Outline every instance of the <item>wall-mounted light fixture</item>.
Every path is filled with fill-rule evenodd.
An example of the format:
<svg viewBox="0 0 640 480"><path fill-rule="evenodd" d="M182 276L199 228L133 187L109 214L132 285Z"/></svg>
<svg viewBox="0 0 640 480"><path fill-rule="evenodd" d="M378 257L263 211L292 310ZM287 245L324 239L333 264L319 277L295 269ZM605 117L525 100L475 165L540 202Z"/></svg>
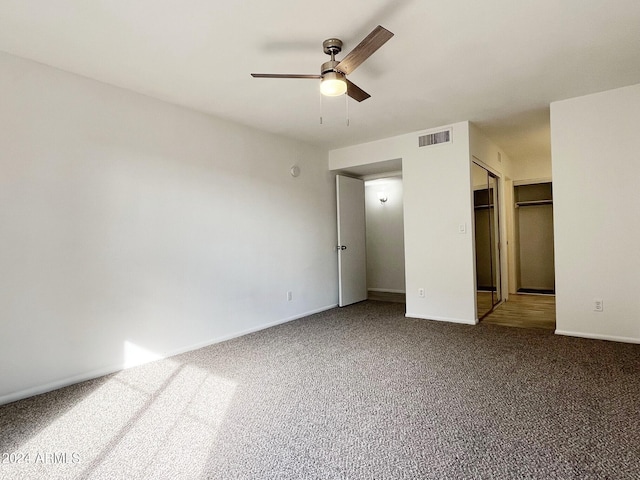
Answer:
<svg viewBox="0 0 640 480"><path fill-rule="evenodd" d="M387 193L383 191L379 192L378 193L378 198L381 204L383 205L387 202L388 198Z"/></svg>

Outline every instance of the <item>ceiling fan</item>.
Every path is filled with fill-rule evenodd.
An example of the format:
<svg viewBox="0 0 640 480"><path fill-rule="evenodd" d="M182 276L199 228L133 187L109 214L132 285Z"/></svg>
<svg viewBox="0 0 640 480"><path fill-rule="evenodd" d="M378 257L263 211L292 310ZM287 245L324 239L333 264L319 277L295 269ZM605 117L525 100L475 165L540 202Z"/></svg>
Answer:
<svg viewBox="0 0 640 480"><path fill-rule="evenodd" d="M369 57L390 39L394 34L381 26L378 26L349 53L339 62L334 57L341 52L343 43L340 39L334 38L327 39L323 43L324 54L330 55L331 60L322 64L321 69L321 74L317 75L309 74L268 74L252 73L251 76L255 78L283 78L306 79L321 79L320 89L322 94L328 96L338 96L345 93L350 97L359 102L369 98L369 94L347 79L346 76L351 73Z"/></svg>

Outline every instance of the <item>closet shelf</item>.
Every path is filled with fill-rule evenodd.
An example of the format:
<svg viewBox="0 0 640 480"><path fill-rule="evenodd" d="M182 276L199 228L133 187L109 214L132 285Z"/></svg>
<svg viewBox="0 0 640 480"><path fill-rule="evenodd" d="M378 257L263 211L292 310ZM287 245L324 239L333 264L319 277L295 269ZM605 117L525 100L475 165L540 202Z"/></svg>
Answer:
<svg viewBox="0 0 640 480"><path fill-rule="evenodd" d="M547 200L542 200L528 201L516 202L516 207L522 207L540 205L551 205L553 204L553 200L549 199Z"/></svg>

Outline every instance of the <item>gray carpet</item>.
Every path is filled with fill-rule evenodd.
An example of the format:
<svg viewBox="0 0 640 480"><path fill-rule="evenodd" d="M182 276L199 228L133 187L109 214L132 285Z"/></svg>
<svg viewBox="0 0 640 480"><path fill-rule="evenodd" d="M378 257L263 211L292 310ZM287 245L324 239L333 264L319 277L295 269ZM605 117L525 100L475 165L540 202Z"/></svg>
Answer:
<svg viewBox="0 0 640 480"><path fill-rule="evenodd" d="M539 331L488 325L466 326L404 318L404 304L367 302L350 307L332 310L220 344L0 407L0 478L217 479L425 479L499 478L624 479L640 478L640 346L563 337ZM16 454L31 456L18 464Z"/></svg>

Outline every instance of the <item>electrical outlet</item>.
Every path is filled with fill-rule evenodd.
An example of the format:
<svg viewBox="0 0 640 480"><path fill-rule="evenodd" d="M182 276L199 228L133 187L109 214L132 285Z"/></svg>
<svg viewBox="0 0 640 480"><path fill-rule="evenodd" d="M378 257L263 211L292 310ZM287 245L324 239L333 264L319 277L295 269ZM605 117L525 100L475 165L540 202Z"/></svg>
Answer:
<svg viewBox="0 0 640 480"><path fill-rule="evenodd" d="M418 291L418 295L420 298L424 298L425 296L425 289L423 288L419 288Z"/></svg>
<svg viewBox="0 0 640 480"><path fill-rule="evenodd" d="M593 310L597 312L602 312L604 308L602 299L594 299L593 304Z"/></svg>
<svg viewBox="0 0 640 480"><path fill-rule="evenodd" d="M289 291L287 293L287 301L292 301L293 297L292 293L293 292Z"/></svg>

